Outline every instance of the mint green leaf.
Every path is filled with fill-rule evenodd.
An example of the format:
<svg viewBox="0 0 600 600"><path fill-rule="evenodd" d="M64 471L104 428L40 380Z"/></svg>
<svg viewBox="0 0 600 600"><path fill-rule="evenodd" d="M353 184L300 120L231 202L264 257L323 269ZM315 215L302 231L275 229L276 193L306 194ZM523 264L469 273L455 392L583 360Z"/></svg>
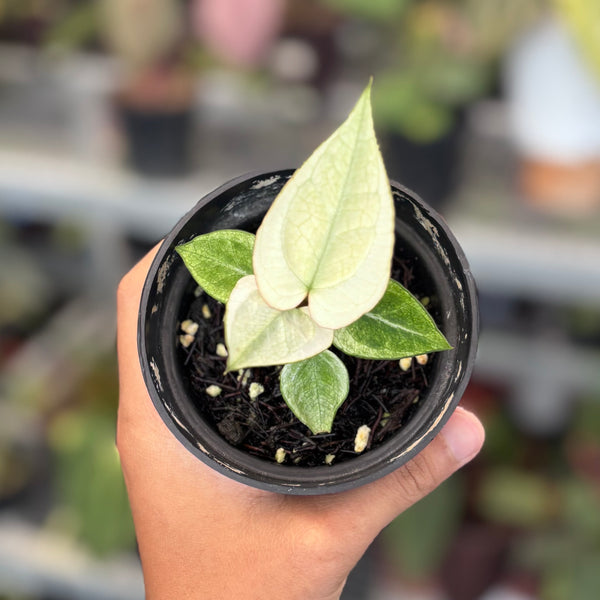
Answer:
<svg viewBox="0 0 600 600"><path fill-rule="evenodd" d="M396 281L390 279L386 292L375 308L350 325L335 332L333 345L348 355L369 359L396 359L450 349L451 347L427 311L413 295Z"/></svg>
<svg viewBox="0 0 600 600"><path fill-rule="evenodd" d="M259 294L254 276L246 276L238 281L229 298L224 316L225 340L228 351L227 371L250 367L277 365L299 361L319 353L331 345L333 338L333 331L319 326L310 318L306 307L284 311L274 309L267 305Z"/></svg>
<svg viewBox="0 0 600 600"><path fill-rule="evenodd" d="M320 326L336 329L349 324L374 307L385 292L390 272L394 240L394 209L390 186L373 128L369 85L363 93L348 118L308 159L294 174L278 195L257 232L253 263L260 293L269 305L284 311L297 306L307 297L310 315Z"/></svg>
<svg viewBox="0 0 600 600"><path fill-rule="evenodd" d="M280 374L280 388L285 401L297 418L309 428L313 433L330 432L335 415L338 409L347 397L349 389L349 377L346 368L340 359L332 351L327 350L310 358L291 364L285 365Z"/></svg>
<svg viewBox="0 0 600 600"><path fill-rule="evenodd" d="M252 273L252 254L255 238L253 234L238 230L220 230L195 237L189 242L180 245L175 248L183 260L186 266L195 280L210 296L223 303L227 302L231 292L239 279Z"/></svg>
<svg viewBox="0 0 600 600"><path fill-rule="evenodd" d="M325 3L343 14L360 19L367 19L379 22L387 22L398 17L404 11L410 0L323 0Z"/></svg>

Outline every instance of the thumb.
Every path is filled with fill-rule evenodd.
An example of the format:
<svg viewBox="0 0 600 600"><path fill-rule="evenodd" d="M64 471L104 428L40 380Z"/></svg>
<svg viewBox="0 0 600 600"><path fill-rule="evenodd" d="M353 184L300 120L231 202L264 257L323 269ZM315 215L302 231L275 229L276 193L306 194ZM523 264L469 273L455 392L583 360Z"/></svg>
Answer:
<svg viewBox="0 0 600 600"><path fill-rule="evenodd" d="M365 542L370 543L374 537L398 515L432 491L456 470L475 457L483 445L484 437L483 427L475 415L459 406L437 437L422 451L407 463L392 473L372 483L339 495L337 499L337 514L342 515L353 514Z"/></svg>

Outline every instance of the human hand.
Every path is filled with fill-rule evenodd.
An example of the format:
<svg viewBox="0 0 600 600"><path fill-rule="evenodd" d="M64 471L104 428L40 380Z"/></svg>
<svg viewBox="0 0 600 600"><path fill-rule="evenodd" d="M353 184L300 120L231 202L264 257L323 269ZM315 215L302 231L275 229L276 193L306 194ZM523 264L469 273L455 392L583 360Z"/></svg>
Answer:
<svg viewBox="0 0 600 600"><path fill-rule="evenodd" d="M143 259L123 278L118 291L118 339L120 390L117 442L135 524L148 599L245 599L329 600L339 598L348 574L379 532L400 513L430 492L457 469L475 456L483 443L483 428L475 416L461 408L457 409L439 435L419 454L399 469L377 481L347 492L311 497L288 496L257 490L224 477L190 454L170 432L154 408L145 386L137 353L137 320L143 284L156 249Z"/></svg>

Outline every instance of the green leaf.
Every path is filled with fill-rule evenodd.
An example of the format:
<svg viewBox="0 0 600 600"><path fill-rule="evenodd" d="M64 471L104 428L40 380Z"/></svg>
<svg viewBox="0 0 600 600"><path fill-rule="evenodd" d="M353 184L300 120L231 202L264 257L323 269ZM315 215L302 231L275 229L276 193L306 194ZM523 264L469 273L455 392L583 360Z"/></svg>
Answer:
<svg viewBox="0 0 600 600"><path fill-rule="evenodd" d="M195 280L210 296L223 303L227 302L231 292L239 280L244 276L252 274L252 254L255 238L253 234L238 230L220 230L195 237L189 242L180 245L175 248L183 260L186 266Z"/></svg>
<svg viewBox="0 0 600 600"><path fill-rule="evenodd" d="M348 355L369 359L396 359L450 349L451 347L427 311L418 300L396 281L390 279L386 292L375 308L350 325L335 332L334 345Z"/></svg>
<svg viewBox="0 0 600 600"><path fill-rule="evenodd" d="M329 5L334 9L359 19L367 19L379 22L387 22L401 15L411 0L370 0L366 3L365 0L324 0L325 4Z"/></svg>
<svg viewBox="0 0 600 600"><path fill-rule="evenodd" d="M225 339L228 351L227 371L250 367L277 365L299 361L319 353L332 345L333 331L319 326L311 319L305 307L286 311L280 311L267 305L259 294L254 276L246 276L237 283L230 296L224 317Z"/></svg>
<svg viewBox="0 0 600 600"><path fill-rule="evenodd" d="M285 365L281 372L280 379L280 388L285 401L297 418L309 428L313 433L330 432L335 415L338 409L347 397L349 389L349 377L346 368L341 361L332 351L327 350L303 361Z"/></svg>
<svg viewBox="0 0 600 600"><path fill-rule="evenodd" d="M363 93L348 118L332 136L323 143L295 173L279 194L265 217L257 233L253 262L260 293L269 305L284 311L297 306L307 297L310 315L320 326L336 329L349 324L374 307L385 292L390 272L394 240L394 210L390 187L373 129L369 85Z"/></svg>
<svg viewBox="0 0 600 600"><path fill-rule="evenodd" d="M373 108L375 121L378 126L390 131L398 133L417 143L429 143L439 138L447 133L452 125L453 119L452 108L428 95L421 87L421 69L415 73L400 73L393 71L378 77L378 83L373 95Z"/></svg>

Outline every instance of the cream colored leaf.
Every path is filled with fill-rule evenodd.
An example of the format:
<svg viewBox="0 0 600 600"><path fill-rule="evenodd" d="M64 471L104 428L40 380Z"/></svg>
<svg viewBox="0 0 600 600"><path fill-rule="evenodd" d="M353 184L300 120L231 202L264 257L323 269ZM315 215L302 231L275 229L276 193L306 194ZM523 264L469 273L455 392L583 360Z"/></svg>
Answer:
<svg viewBox="0 0 600 600"><path fill-rule="evenodd" d="M319 326L311 319L306 308L295 309L280 311L267 305L259 294L254 276L246 276L239 280L230 295L224 318L225 337L228 353L227 370L231 371L243 368L287 364L308 358L328 348L333 340L333 331Z"/></svg>
<svg viewBox="0 0 600 600"><path fill-rule="evenodd" d="M369 86L363 93L348 118L330 138L323 143L295 173L276 198L257 233L253 259L253 265L260 293L269 305L282 310L298 306L308 295L308 305L311 316L320 326L335 329L348 325L375 306L385 291L389 279L394 240L394 210L390 187L373 129Z"/></svg>

